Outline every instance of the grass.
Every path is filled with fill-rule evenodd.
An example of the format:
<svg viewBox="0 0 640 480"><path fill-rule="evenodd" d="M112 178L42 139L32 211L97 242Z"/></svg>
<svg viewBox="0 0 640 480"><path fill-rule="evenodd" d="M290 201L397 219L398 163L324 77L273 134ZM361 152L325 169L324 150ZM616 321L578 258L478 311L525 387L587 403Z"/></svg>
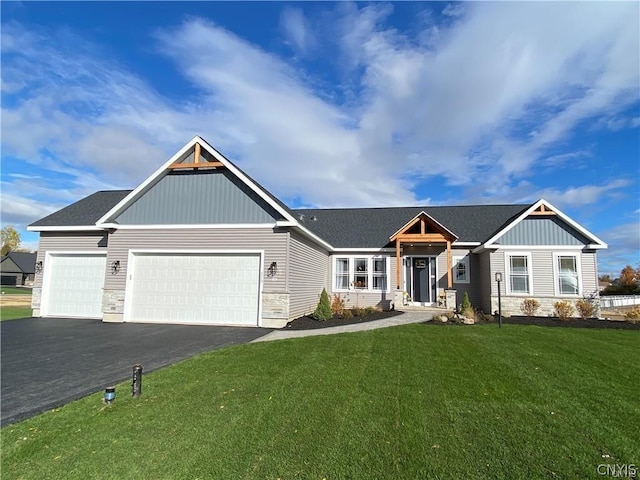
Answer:
<svg viewBox="0 0 640 480"><path fill-rule="evenodd" d="M0 321L28 318L32 317L32 309L29 307L3 306L0 309Z"/></svg>
<svg viewBox="0 0 640 480"><path fill-rule="evenodd" d="M31 288L27 288L9 287L2 286L1 288L0 286L0 291L7 295L30 295L32 294L32 290Z"/></svg>
<svg viewBox="0 0 640 480"><path fill-rule="evenodd" d="M638 406L638 370L639 332L519 326L432 327L417 324L371 331L238 346L207 353L144 377L142 397L131 399L129 382L118 385L116 402L104 407L99 393L2 430L2 478L38 479L135 478L173 479L188 478L309 478L313 479L372 478L510 478L598 478L598 464L640 464L640 410Z"/></svg>

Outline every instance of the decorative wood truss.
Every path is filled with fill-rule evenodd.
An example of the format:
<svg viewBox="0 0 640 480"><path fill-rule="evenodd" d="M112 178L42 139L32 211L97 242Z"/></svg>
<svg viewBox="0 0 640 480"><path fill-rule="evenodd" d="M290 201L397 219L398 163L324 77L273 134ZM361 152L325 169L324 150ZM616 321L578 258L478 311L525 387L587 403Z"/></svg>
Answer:
<svg viewBox="0 0 640 480"><path fill-rule="evenodd" d="M556 212L552 210L547 206L543 203L542 202L535 210L530 213L530 215L543 215L547 216L552 215L556 215Z"/></svg>
<svg viewBox="0 0 640 480"><path fill-rule="evenodd" d="M401 254L402 244L406 243L415 244L445 244L447 253L447 288L451 289L453 285L452 272L452 260L451 245L458 237L443 226L425 212L421 212L390 237L390 241L395 242L396 250L396 276L397 286L399 289L402 283L401 275L402 269Z"/></svg>
<svg viewBox="0 0 640 480"><path fill-rule="evenodd" d="M170 170L187 169L214 168L221 168L225 166L221 162L214 159L206 150L202 149L201 145L196 142L193 149L185 156L177 160L168 167Z"/></svg>

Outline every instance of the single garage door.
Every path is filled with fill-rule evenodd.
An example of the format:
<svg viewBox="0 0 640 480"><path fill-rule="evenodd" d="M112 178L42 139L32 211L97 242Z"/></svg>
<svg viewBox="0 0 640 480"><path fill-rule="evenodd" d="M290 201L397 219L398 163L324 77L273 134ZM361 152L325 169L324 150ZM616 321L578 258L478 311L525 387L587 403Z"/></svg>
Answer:
<svg viewBox="0 0 640 480"><path fill-rule="evenodd" d="M258 326L260 254L157 254L137 253L132 256L133 264L130 268L131 276L128 286L131 290L127 299L128 304L126 320L133 322L179 323Z"/></svg>
<svg viewBox="0 0 640 480"><path fill-rule="evenodd" d="M102 298L106 266L106 255L55 254L50 256L45 267L50 272L45 272L45 282L43 286L43 297L44 303L42 313L47 316L68 317L102 318Z"/></svg>

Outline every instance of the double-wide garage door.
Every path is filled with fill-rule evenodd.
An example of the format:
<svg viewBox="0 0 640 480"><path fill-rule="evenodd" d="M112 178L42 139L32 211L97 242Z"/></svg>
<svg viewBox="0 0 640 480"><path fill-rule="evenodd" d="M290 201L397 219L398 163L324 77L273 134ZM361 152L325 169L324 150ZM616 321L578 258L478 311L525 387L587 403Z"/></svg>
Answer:
<svg viewBox="0 0 640 480"><path fill-rule="evenodd" d="M41 309L43 315L58 317L102 318L102 298L106 264L106 255L82 254L52 254L47 259L45 267L45 276Z"/></svg>
<svg viewBox="0 0 640 480"><path fill-rule="evenodd" d="M260 268L260 254L196 254L182 253L178 254L136 253L130 258L132 263L128 268L130 276L127 287L125 320L131 322L177 323L235 325L258 325L258 319Z"/></svg>

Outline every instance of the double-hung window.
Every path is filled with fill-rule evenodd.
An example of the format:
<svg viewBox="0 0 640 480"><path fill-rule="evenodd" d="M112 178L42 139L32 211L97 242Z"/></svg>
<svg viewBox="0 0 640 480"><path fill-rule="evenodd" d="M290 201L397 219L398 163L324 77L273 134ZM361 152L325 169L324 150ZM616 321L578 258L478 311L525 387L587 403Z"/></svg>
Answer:
<svg viewBox="0 0 640 480"><path fill-rule="evenodd" d="M531 275L531 258L530 254L524 254L514 253L512 254L507 254L506 259L508 274L508 292L514 294L532 294Z"/></svg>
<svg viewBox="0 0 640 480"><path fill-rule="evenodd" d="M453 256L453 275L454 283L470 283L469 258L468 256L463 257L457 256Z"/></svg>
<svg viewBox="0 0 640 480"><path fill-rule="evenodd" d="M580 295L580 276L578 259L577 255L569 254L555 254L556 291L557 295Z"/></svg>
<svg viewBox="0 0 640 480"><path fill-rule="evenodd" d="M385 256L341 256L334 259L334 289L338 291L353 289L371 291L387 291L389 283L388 277L389 271L389 257Z"/></svg>

